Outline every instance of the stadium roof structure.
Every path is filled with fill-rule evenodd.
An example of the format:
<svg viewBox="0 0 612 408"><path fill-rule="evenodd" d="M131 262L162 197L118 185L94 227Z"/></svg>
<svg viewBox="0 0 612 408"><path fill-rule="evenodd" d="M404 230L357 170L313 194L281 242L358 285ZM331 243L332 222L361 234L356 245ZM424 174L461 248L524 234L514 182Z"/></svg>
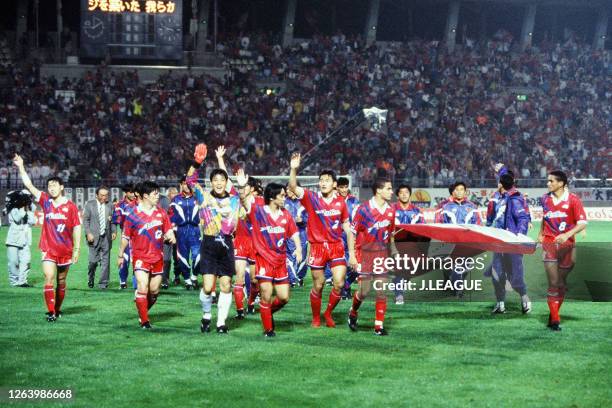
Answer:
<svg viewBox="0 0 612 408"><path fill-rule="evenodd" d="M612 0L458 0L463 3L497 3L507 5L525 5L548 6L571 6L580 7L599 8L607 5L612 7ZM449 3L455 0L420 0L416 3ZM398 0L384 0L387 1L392 1L396 2Z"/></svg>

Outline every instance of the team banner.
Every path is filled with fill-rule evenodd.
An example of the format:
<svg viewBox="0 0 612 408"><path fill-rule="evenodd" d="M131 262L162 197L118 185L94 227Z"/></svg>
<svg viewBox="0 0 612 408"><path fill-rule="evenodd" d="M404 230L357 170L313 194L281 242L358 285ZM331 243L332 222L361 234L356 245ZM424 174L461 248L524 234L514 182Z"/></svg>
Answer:
<svg viewBox="0 0 612 408"><path fill-rule="evenodd" d="M422 208L432 208L448 198L450 194L446 188L415 188L412 193L411 199L414 204ZM612 188L577 188L570 191L575 194L584 202L592 201L605 203L612 202ZM468 199L481 207L486 207L492 195L496 192L496 188L470 188L468 191ZM525 196L527 203L530 207L540 207L540 198L549 191L545 188L520 188L520 192Z"/></svg>
<svg viewBox="0 0 612 408"><path fill-rule="evenodd" d="M531 301L546 301L548 285L544 259L552 251L567 249L575 261L572 272L568 275L566 299L589 301L612 301L612 277L609 273L612 268L612 243L588 243L580 242L574 245L549 247L532 244L533 253L527 254L520 253L522 244L517 244L516 253L505 252L479 251L473 243L430 240L422 240L418 242L398 242L385 253L378 251L375 256L363 256L359 268L359 278L366 290L363 297L385 296L391 299L401 296L404 302L419 301L489 301L493 304L500 295L510 304L516 304L520 312L521 296L526 294Z"/></svg>

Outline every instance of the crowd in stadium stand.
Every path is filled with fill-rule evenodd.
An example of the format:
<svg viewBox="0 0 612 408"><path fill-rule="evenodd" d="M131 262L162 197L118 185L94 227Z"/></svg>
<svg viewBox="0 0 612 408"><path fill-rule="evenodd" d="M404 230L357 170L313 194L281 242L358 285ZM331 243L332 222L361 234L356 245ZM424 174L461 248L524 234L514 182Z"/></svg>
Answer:
<svg viewBox="0 0 612 408"><path fill-rule="evenodd" d="M337 136L316 152L311 174L324 167L351 174L366 183L380 172L417 184L444 185L455 179L485 180L492 177L492 162L504 162L524 179L544 178L548 169L561 167L577 178L611 177L612 137L612 68L610 51L593 51L589 46L572 40L560 44L544 43L524 52L512 51L507 39L495 38L483 43L468 43L451 53L437 41L413 41L366 48L360 41L341 34L299 42L284 50L265 35L237 36L219 42L218 50L224 54L231 73L223 82L208 76L170 73L160 76L155 84L143 84L136 72L119 73L102 66L79 80L40 78L36 65L27 69L11 68L15 86L0 91L0 130L4 152L19 151L28 158L33 176L41 179L60 170L66 179L84 179L122 182L155 176L161 181L180 178L196 142L227 146L231 164L245 165L249 174L279 174L286 171L290 151L307 151L364 107L375 106L389 110L386 125L375 131L367 125ZM16 177L6 155L0 163L0 184ZM285 83L284 92L261 92L261 81Z"/></svg>

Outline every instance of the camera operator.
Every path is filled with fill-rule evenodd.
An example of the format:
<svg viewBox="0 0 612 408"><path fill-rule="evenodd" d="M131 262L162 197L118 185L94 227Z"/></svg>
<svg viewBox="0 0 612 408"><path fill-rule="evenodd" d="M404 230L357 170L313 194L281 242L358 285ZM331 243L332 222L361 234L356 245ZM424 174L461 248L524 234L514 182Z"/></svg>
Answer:
<svg viewBox="0 0 612 408"><path fill-rule="evenodd" d="M13 191L8 193L6 201L7 205L4 211L8 214L8 220L10 225L6 240L9 277L9 285L16 287L31 287L27 280L30 269L31 253L30 248L32 241L32 235L31 226L35 224L35 216L34 212L35 206L32 202L31 195L25 190L23 191Z"/></svg>

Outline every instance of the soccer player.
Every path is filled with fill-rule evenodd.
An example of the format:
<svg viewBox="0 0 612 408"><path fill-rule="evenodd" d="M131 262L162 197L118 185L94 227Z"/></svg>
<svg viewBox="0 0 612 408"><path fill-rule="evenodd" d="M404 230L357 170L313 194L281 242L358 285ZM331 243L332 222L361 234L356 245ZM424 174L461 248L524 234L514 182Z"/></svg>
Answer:
<svg viewBox="0 0 612 408"><path fill-rule="evenodd" d="M40 191L32 183L25 169L23 160L17 153L12 160L17 168L23 184L42 208L44 217L39 246L41 251L42 267L45 282L44 287L44 297L47 308L47 322L53 322L62 315L61 310L66 290L66 277L71 264L76 264L78 260L81 238L81 226L77 206L63 195L64 189L63 181L58 177L52 177L47 180L47 192Z"/></svg>
<svg viewBox="0 0 612 408"><path fill-rule="evenodd" d="M457 181L449 187L450 197L439 204L435 214L435 222L449 224L472 224L481 225L480 216L478 212L478 208L476 204L467 199L468 190L466 184L461 181ZM450 279L453 283L459 280L464 280L463 275L467 272L461 273L454 271L449 275L445 269L445 280ZM464 292L458 289L455 293L457 297L461 298Z"/></svg>
<svg viewBox="0 0 612 408"><path fill-rule="evenodd" d="M387 305L386 298L382 285L387 281L387 273L376 271L374 265L376 258L386 259L389 253L387 245L393 242L393 234L395 227L395 211L389 204L393 194L391 182L385 179L377 179L372 188L374 196L367 202L360 205L351 225L352 232L356 237L356 248L359 276L359 289L354 293L352 305L348 317L348 326L353 331L357 330L358 309L373 286L376 290L374 335L383 336L388 334L384 327L384 322ZM373 280L378 282L379 287L373 284ZM393 248L392 252L398 252Z"/></svg>
<svg viewBox="0 0 612 408"><path fill-rule="evenodd" d="M198 207L192 191L186 182L186 176L180 180L180 194L174 197L170 205L169 214L171 222L176 229L177 246L176 251L177 259L179 264L178 269L183 277L186 290L194 289L194 285L197 281L194 272L198 271L200 258L200 231L199 227L200 223L198 212Z"/></svg>
<svg viewBox="0 0 612 408"><path fill-rule="evenodd" d="M144 329L151 329L148 312L156 302L162 281L163 269L163 251L164 239L173 245L176 241L167 212L158 207L159 199L159 187L155 182L146 181L138 184L138 193L141 200L124 219L122 240L118 255L118 264L120 268L125 261L124 254L127 248L131 246L133 267L137 283L137 288L135 294L135 301L139 317L140 326Z"/></svg>
<svg viewBox="0 0 612 408"><path fill-rule="evenodd" d="M475 224L480 225L481 223L477 205L466 198L468 193L466 183L459 181L451 185L449 188L450 197L439 204L435 216L436 223L457 224Z"/></svg>
<svg viewBox="0 0 612 408"><path fill-rule="evenodd" d="M242 169L237 172L238 187L241 192L241 202L247 211L252 227L252 237L256 261L256 277L259 282L260 292L260 314L264 330L265 337L275 337L273 318L272 315L286 305L290 297L289 280L287 265L287 241L292 240L295 245L295 255L297 262L301 261L302 255L298 229L291 215L284 208L286 193L283 185L276 183L269 183L264 190L264 205L259 204L257 200L250 200L246 197L245 190L248 178Z"/></svg>
<svg viewBox="0 0 612 408"><path fill-rule="evenodd" d="M544 266L547 274L549 287L547 297L547 301L550 312L548 326L552 331L561 331L559 312L564 300L567 289L567 277L575 265L576 254L575 247L575 235L586 229L587 222L586 215L581 200L574 194L569 192L567 188L567 175L562 171L556 170L549 173L547 179L547 185L549 192L542 197L543 219L537 242L542 242Z"/></svg>
<svg viewBox="0 0 612 408"><path fill-rule="evenodd" d="M408 224L421 224L426 222L420 208L411 203L411 196L412 190L410 185L406 184L401 184L396 190L396 194L399 200L392 206L395 212L395 225ZM404 292L399 289L395 289L395 304L400 305L404 304ZM398 284L401 280L400 275L394 278L394 283Z"/></svg>
<svg viewBox="0 0 612 408"><path fill-rule="evenodd" d="M203 276L200 298L203 314L201 321L200 328L203 333L210 332L212 301L212 294L218 277L221 291L217 304L218 308L217 321L217 334L227 334L229 330L226 321L232 300L231 284L235 269L234 247L232 236L237 226L241 207L239 193L233 189L227 172L220 168L214 169L209 176L213 188L209 193L198 182L198 169L206 158L207 148L205 144L198 144L194 153L194 162L188 170L186 181L193 192L200 210L199 214L201 227L203 233L200 250L200 271Z"/></svg>
<svg viewBox="0 0 612 408"><path fill-rule="evenodd" d="M297 185L297 170L300 164L301 158L300 153L293 153L290 162L290 171L289 190L294 192L308 213L308 223L307 234L310 247L309 265L313 280L313 287L310 294L313 327L320 327L320 314L322 293L325 280L324 269L328 263L331 268L333 279L333 287L330 293L327 307L323 315L325 319L327 327L335 327L332 313L341 298L341 291L345 283L346 263L342 238L342 230L347 234L349 251L349 264L353 267L357 266L353 236L350 231L349 215L344 199L336 194L334 190L336 179L335 173L330 170L323 170L319 176L319 186L320 192L316 193Z"/></svg>
<svg viewBox="0 0 612 408"><path fill-rule="evenodd" d="M253 261L250 265L248 275L250 283L250 290L248 291L247 312L249 314L255 314L255 303L259 295L259 285L256 278L255 261L255 249L252 245L252 241L251 240L252 256ZM263 206L263 189L260 181L250 176L247 183L251 188L251 193L255 198L255 200L260 200ZM246 222L249 227L249 233L253 230L247 218ZM245 279L247 274L245 271Z"/></svg>
<svg viewBox="0 0 612 408"><path fill-rule="evenodd" d="M516 234L527 234L529 224L531 220L527 204L522 194L516 189L513 173L500 163L495 166L499 182L498 189L489 202L487 210L487 220L486 225L496 228L504 229ZM522 254L514 254L494 253L490 270L485 272L485 276L491 275L497 302L492 312L494 314L505 314L506 281L509 280L512 287L521 297L522 313L526 314L531 312L531 303L527 294L527 287L524 279L523 258Z"/></svg>
<svg viewBox="0 0 612 408"><path fill-rule="evenodd" d="M349 222L352 222L354 216L360 204L358 198L351 194L349 187L349 180L345 177L339 177L337 181L337 191L339 195L345 199L349 216ZM351 298L351 285L358 278L358 273L348 266L347 270L347 274L342 293L342 299L347 299ZM348 247L347 236L344 232L342 236L345 254L345 259L348 263ZM326 268L326 279L331 276L331 271L328 277L328 268Z"/></svg>
<svg viewBox="0 0 612 408"><path fill-rule="evenodd" d="M291 286L303 286L303 281L306 275L307 269L305 256L308 250L307 245L308 244L306 231L307 227L308 216L304 207L293 192L287 189L286 192L287 196L285 200L285 207L290 213L298 228L300 241L302 246L301 251L303 257L299 263L294 255L295 251L293 240L287 241L287 264L291 281Z"/></svg>
<svg viewBox="0 0 612 408"><path fill-rule="evenodd" d="M239 219L234 238L235 258L235 270L236 274L233 291L235 306L236 304L236 319L243 320L245 315L244 310L244 289L247 266L250 270L250 282L249 311L254 312L254 301L258 288L255 278L255 253L253 247L252 226L245 213L245 217ZM242 193L245 200L258 200L258 190L260 187L257 181L253 178L248 178L246 184ZM251 294L252 298L253 303L251 303Z"/></svg>
<svg viewBox="0 0 612 408"><path fill-rule="evenodd" d="M127 183L122 188L125 196L115 206L111 220L112 223L120 226L123 235L123 225L127 216L137 204L134 185L131 183ZM124 252L125 262L122 263L119 271L120 289L126 289L127 287L126 281L129 273L130 255L130 247L128 246Z"/></svg>

